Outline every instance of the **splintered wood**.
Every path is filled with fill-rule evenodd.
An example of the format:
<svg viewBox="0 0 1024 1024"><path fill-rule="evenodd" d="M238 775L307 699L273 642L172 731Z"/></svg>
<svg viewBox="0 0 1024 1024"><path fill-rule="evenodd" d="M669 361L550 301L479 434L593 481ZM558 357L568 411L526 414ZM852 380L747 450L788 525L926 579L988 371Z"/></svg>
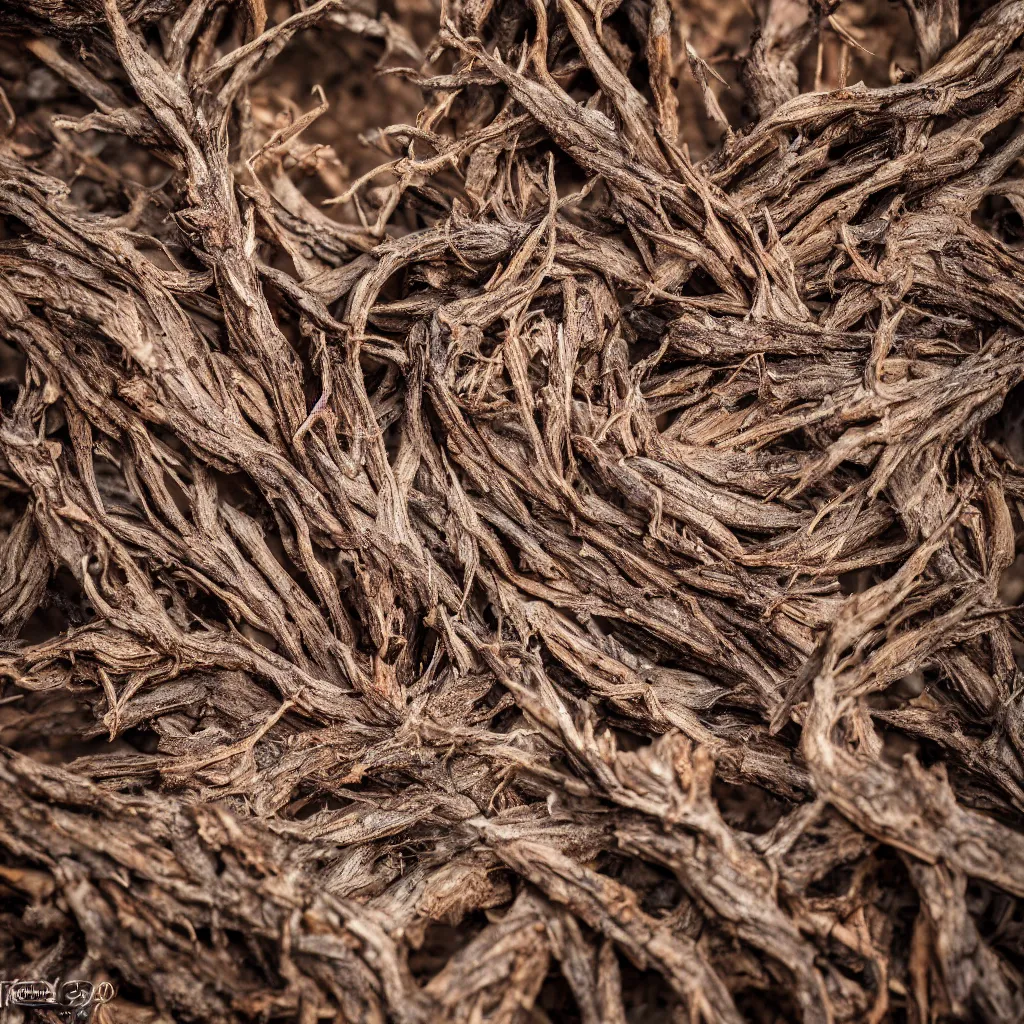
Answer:
<svg viewBox="0 0 1024 1024"><path fill-rule="evenodd" d="M1024 211L1024 0L439 0L5 0L0 22L0 978L110 981L118 997L94 1012L108 1022L338 1021L344 1024L718 1024L1012 1022L1024 1018Z"/></svg>

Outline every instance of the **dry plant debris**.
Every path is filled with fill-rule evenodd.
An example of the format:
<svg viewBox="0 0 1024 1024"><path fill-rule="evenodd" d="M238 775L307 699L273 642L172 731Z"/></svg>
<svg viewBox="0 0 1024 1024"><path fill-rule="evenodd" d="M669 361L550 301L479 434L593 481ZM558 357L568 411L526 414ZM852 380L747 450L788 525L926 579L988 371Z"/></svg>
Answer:
<svg viewBox="0 0 1024 1024"><path fill-rule="evenodd" d="M101 1012L117 1021L539 1022L1018 1022L1024 1013L1024 698L1021 602L1024 580L1024 2L1012 0L443 0L7 0L0 8L0 956L4 977L84 977L115 981L120 997Z"/></svg>

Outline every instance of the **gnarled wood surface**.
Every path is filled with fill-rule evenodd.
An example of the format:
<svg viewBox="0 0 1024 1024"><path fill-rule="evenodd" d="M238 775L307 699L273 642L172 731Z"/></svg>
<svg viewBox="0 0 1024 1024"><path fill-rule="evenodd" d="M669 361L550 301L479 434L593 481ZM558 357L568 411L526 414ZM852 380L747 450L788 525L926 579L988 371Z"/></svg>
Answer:
<svg viewBox="0 0 1024 1024"><path fill-rule="evenodd" d="M461 0L8 0L0 8L0 960L4 977L87 977L119 986L108 1020L520 1024L1019 1021L1024 1013L1024 685L1019 666L1024 557L1024 2L828 0Z"/></svg>

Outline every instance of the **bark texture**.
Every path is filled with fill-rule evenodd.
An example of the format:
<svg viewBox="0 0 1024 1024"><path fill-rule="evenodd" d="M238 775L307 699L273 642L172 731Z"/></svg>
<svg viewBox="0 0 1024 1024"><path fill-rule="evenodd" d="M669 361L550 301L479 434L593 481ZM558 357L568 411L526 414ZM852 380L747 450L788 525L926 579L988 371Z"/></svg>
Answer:
<svg viewBox="0 0 1024 1024"><path fill-rule="evenodd" d="M528 1024L1010 1023L1024 1017L1024 645L1024 0L721 0L54 0L6 0L0 9L0 961L4 978L68 976L116 983L108 1021Z"/></svg>

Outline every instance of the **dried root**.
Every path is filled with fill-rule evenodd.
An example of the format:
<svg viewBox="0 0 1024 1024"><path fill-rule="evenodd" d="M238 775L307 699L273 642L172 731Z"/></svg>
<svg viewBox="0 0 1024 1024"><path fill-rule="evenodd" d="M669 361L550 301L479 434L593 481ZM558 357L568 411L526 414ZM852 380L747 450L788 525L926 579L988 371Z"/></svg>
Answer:
<svg viewBox="0 0 1024 1024"><path fill-rule="evenodd" d="M0 955L4 977L86 977L116 982L120 997L102 1012L122 1021L544 1022L1010 1022L1024 1017L1024 688L1020 671L1024 549L1024 2L729 0L328 0L10 0L0 8Z"/></svg>

